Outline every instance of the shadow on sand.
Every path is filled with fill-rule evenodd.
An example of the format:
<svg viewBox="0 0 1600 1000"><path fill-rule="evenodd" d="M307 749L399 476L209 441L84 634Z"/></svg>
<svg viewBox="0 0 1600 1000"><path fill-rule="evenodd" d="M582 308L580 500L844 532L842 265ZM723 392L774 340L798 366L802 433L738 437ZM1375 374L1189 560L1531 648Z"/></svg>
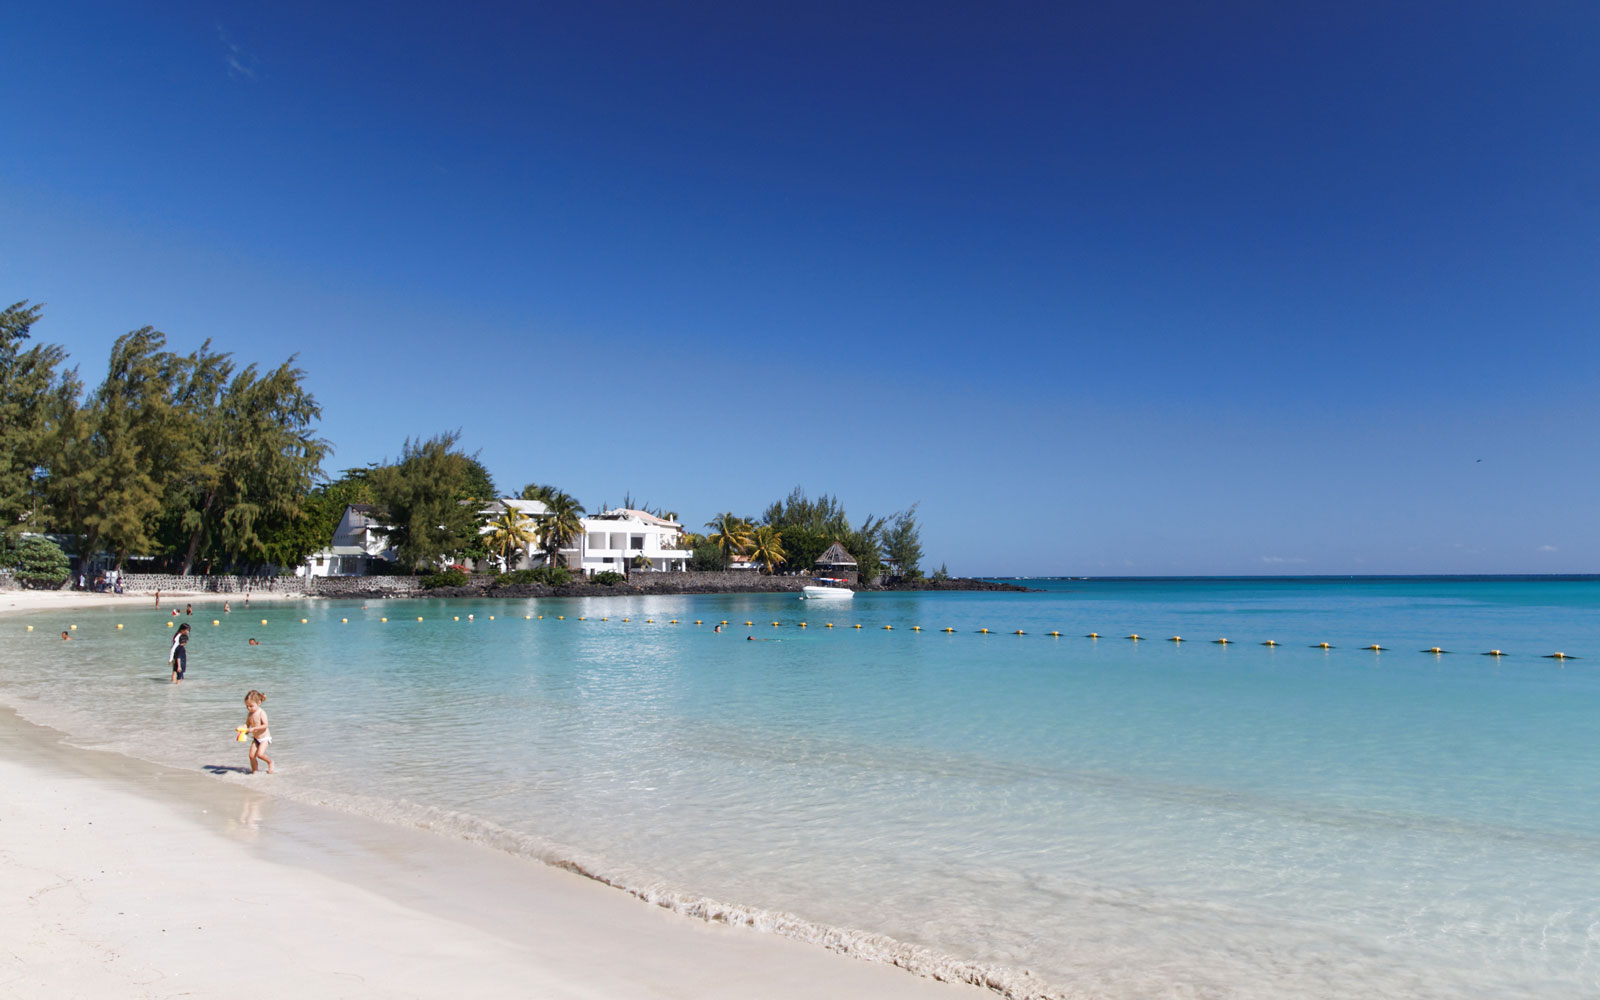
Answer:
<svg viewBox="0 0 1600 1000"><path fill-rule="evenodd" d="M202 769L208 773L215 775L220 775L234 773L243 774L247 775L251 773L248 767L240 766L216 764L206 764Z"/></svg>

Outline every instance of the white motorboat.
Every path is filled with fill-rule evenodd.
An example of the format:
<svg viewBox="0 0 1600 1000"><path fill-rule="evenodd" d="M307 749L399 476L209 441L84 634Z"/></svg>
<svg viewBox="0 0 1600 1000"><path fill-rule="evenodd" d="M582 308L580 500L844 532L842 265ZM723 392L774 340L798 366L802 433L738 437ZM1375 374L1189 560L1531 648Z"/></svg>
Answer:
<svg viewBox="0 0 1600 1000"><path fill-rule="evenodd" d="M826 599L847 599L854 597L854 592L845 585L846 581L838 579L824 578L816 578L814 584L804 586L802 590L801 599L805 600Z"/></svg>

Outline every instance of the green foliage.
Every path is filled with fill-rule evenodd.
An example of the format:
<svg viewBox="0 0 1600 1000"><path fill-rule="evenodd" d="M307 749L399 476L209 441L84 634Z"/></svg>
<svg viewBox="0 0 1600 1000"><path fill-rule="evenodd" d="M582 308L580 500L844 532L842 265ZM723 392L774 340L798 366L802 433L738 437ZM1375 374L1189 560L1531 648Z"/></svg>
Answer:
<svg viewBox="0 0 1600 1000"><path fill-rule="evenodd" d="M786 555L785 562L792 572L809 573L814 571L816 561L834 540L834 536L822 530L806 526L796 526L782 529L782 545Z"/></svg>
<svg viewBox="0 0 1600 1000"><path fill-rule="evenodd" d="M585 511L575 498L561 491L552 489L543 499L549 512L542 520L542 547L545 553L547 565L557 565L561 549L570 547L583 531L581 520Z"/></svg>
<svg viewBox="0 0 1600 1000"><path fill-rule="evenodd" d="M727 569L727 561L719 546L715 542L703 541L692 547L689 563L689 569L695 571L722 571Z"/></svg>
<svg viewBox="0 0 1600 1000"><path fill-rule="evenodd" d="M492 587L502 587L518 585L541 584L551 586L562 586L572 581L572 574L567 568L559 566L542 566L531 569L514 571L502 574L493 582Z"/></svg>
<svg viewBox="0 0 1600 1000"><path fill-rule="evenodd" d="M764 572L769 575L785 562L785 552L781 533L771 525L762 525L753 529L750 535L750 556L762 565Z"/></svg>
<svg viewBox="0 0 1600 1000"><path fill-rule="evenodd" d="M423 441L406 440L401 462L372 469L367 478L379 513L377 518L388 527L389 541L396 547L399 562L410 567L423 567L473 544L479 544L477 505L460 503L476 485L472 458L455 449L460 432L448 432Z"/></svg>
<svg viewBox="0 0 1600 1000"><path fill-rule="evenodd" d="M538 527L530 518L513 508L508 508L500 517L491 521L488 526L490 530L485 540L488 549L498 555L503 565L509 570L521 559L529 547L533 546L538 540Z"/></svg>
<svg viewBox="0 0 1600 1000"><path fill-rule="evenodd" d="M808 499L802 487L796 486L787 497L770 505L762 517L763 523L770 525L787 535L791 529L805 528L828 537L828 544L843 537L848 531L848 524L843 504L835 497L823 493L814 501Z"/></svg>
<svg viewBox="0 0 1600 1000"><path fill-rule="evenodd" d="M606 570L594 574L591 578L591 582L601 585L608 586L614 586L617 584L626 582L626 577L621 573L614 571Z"/></svg>
<svg viewBox="0 0 1600 1000"><path fill-rule="evenodd" d="M859 527L850 532L842 541L846 549L858 563L858 578L862 584L874 583L883 571L882 559L885 519L868 515Z"/></svg>
<svg viewBox="0 0 1600 1000"><path fill-rule="evenodd" d="M420 583L424 589L433 589L465 586L468 582L467 574L457 569L452 568L444 571L421 576Z"/></svg>
<svg viewBox="0 0 1600 1000"><path fill-rule="evenodd" d="M951 578L944 563L941 563L941 567L932 574L932 579L938 581L944 581Z"/></svg>
<svg viewBox="0 0 1600 1000"><path fill-rule="evenodd" d="M737 516L730 512L723 512L705 525L710 533L709 540L716 545L722 556L725 565L748 550L752 542L751 533L752 528L748 520Z"/></svg>
<svg viewBox="0 0 1600 1000"><path fill-rule="evenodd" d="M11 563L16 579L28 587L41 589L58 587L67 580L69 573L69 561L62 549L51 539L38 535L30 535L20 539L11 555Z"/></svg>
<svg viewBox="0 0 1600 1000"><path fill-rule="evenodd" d="M41 498L40 491L50 453L50 439L64 409L75 407L78 387L74 372L60 369L66 355L60 346L40 344L23 351L21 343L29 338L32 325L40 319L42 307L22 301L0 310L0 530L15 531L31 520Z"/></svg>
<svg viewBox="0 0 1600 1000"><path fill-rule="evenodd" d="M883 551L888 561L896 567L900 575L908 577L917 577L921 575L919 565L923 554L920 542L920 530L915 519L915 514L918 504L913 504L910 508L893 516L884 535Z"/></svg>

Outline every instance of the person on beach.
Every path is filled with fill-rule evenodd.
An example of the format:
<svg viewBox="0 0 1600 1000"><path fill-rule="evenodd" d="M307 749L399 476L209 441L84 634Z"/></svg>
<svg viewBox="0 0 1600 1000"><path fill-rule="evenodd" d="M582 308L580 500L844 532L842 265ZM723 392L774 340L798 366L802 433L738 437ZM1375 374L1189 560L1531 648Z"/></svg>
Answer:
<svg viewBox="0 0 1600 1000"><path fill-rule="evenodd" d="M272 741L268 727L268 717L262 706L265 700L265 694L252 689L245 697L245 705L247 709L246 727L250 739L249 757L252 775L258 771L258 761L267 764L267 773L274 773L274 764L265 751Z"/></svg>
<svg viewBox="0 0 1600 1000"><path fill-rule="evenodd" d="M155 592L155 607L159 609L161 594L161 590L158 588Z"/></svg>
<svg viewBox="0 0 1600 1000"><path fill-rule="evenodd" d="M186 671L186 649L190 631L189 623L185 623L177 629L169 654L169 661L172 668L171 683L176 684L182 680Z"/></svg>

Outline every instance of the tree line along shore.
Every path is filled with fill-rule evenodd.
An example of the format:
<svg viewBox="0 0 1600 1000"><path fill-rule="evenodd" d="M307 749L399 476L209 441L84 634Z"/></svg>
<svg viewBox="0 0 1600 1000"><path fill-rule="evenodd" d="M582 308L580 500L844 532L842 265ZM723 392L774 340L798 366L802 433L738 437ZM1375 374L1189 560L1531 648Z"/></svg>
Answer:
<svg viewBox="0 0 1600 1000"><path fill-rule="evenodd" d="M322 411L293 356L273 367L242 363L206 342L187 354L169 349L165 334L147 325L115 339L101 380L90 389L61 346L31 340L44 308L23 300L0 311L0 570L26 586L57 587L68 579L72 557L81 573L93 567L136 573L286 575L326 547L348 506L364 505L372 510L393 556L371 568L381 574L418 575L436 592L470 587L468 569L488 565L515 578L483 594L517 585L529 595L616 592L603 588L657 574L608 573L576 578L560 555L583 530L584 507L571 494L548 484L528 483L514 497L539 501L546 512L535 521L508 510L496 519L483 512L484 504L504 496L477 455L461 449L459 431L403 441L400 458L345 470L331 479L323 470L334 449L316 430ZM991 589L981 581L951 579L943 567L925 577L916 503L896 513L853 520L835 495L811 498L798 487L757 516L725 511L682 539L688 571L718 571L740 566L768 579L811 572L822 553L839 543L854 560L861 585L894 589ZM624 496L622 506L676 522L679 515ZM739 590L789 589L752 580ZM651 592L670 592L672 583L650 581ZM543 563L519 571L519 561Z"/></svg>

